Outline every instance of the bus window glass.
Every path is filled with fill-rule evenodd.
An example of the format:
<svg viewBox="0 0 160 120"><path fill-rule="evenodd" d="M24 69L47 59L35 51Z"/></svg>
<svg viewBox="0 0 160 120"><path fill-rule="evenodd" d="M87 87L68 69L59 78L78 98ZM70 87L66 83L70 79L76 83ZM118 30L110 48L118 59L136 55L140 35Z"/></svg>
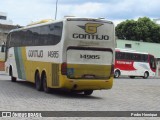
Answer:
<svg viewBox="0 0 160 120"><path fill-rule="evenodd" d="M129 53L125 53L125 59L127 60L131 60L131 54Z"/></svg>
<svg viewBox="0 0 160 120"><path fill-rule="evenodd" d="M141 62L147 62L148 60L148 55L142 54L141 57Z"/></svg>
<svg viewBox="0 0 160 120"><path fill-rule="evenodd" d="M140 54L136 54L136 61L139 62L141 61L141 55Z"/></svg>
<svg viewBox="0 0 160 120"><path fill-rule="evenodd" d="M136 58L136 54L132 53L131 56L131 60L135 60Z"/></svg>
<svg viewBox="0 0 160 120"><path fill-rule="evenodd" d="M121 52L116 52L116 58L117 60L121 60L125 58L125 53Z"/></svg>
<svg viewBox="0 0 160 120"><path fill-rule="evenodd" d="M155 60L153 56L150 56L150 60L149 63L152 69L156 69L156 64Z"/></svg>
<svg viewBox="0 0 160 120"><path fill-rule="evenodd" d="M26 30L25 29L21 31L17 31L12 33L12 38L10 44L9 48L10 47L14 47L27 46L37 46L50 45L54 45L58 44L61 40L63 24L61 21L60 23L56 23L48 25L41 26L37 27L30 28Z"/></svg>
<svg viewBox="0 0 160 120"><path fill-rule="evenodd" d="M121 52L116 52L115 54L115 58L118 60L120 58L120 54L119 53Z"/></svg>

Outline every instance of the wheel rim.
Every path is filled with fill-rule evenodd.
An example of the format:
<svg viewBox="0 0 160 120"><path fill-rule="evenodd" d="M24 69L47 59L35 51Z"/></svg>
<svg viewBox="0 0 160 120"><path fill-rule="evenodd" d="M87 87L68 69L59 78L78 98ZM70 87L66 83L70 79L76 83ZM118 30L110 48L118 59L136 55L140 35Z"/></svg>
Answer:
<svg viewBox="0 0 160 120"><path fill-rule="evenodd" d="M145 79L146 78L148 77L148 73L146 71L144 74Z"/></svg>
<svg viewBox="0 0 160 120"><path fill-rule="evenodd" d="M116 70L115 75L116 78L119 77L119 72L117 71Z"/></svg>

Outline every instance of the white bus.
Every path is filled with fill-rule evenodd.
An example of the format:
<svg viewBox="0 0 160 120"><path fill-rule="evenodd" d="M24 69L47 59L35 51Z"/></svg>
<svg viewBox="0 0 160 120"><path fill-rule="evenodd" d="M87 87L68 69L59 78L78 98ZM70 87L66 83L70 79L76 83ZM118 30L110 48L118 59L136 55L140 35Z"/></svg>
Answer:
<svg viewBox="0 0 160 120"><path fill-rule="evenodd" d="M115 64L114 73L114 77L117 78L120 76L129 76L131 78L139 77L143 77L145 79L149 77L149 76L154 77L156 73L156 62L154 56L150 54L142 52L136 52L135 50L131 50L123 49L116 48Z"/></svg>
<svg viewBox="0 0 160 120"><path fill-rule="evenodd" d="M6 44L6 55L7 53L6 62L6 71L11 77L11 81L15 82L17 78L23 79L31 82L35 84L37 90L43 90L49 93L51 88L60 88L72 91L82 92L86 95L92 94L93 90L110 89L112 85L114 75L113 68L114 64L115 48L115 33L114 26L112 22L106 20L87 18L75 18L65 18L61 20L38 24L29 26L11 31L8 36Z"/></svg>

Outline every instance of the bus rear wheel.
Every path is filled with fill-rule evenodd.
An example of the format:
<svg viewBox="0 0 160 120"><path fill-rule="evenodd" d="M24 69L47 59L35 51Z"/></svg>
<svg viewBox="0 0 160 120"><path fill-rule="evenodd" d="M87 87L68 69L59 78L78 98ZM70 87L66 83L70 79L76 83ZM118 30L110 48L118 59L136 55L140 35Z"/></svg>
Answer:
<svg viewBox="0 0 160 120"><path fill-rule="evenodd" d="M43 74L42 75L43 88L44 92L49 93L51 92L51 87L50 89L47 85L47 78L45 73Z"/></svg>
<svg viewBox="0 0 160 120"><path fill-rule="evenodd" d="M84 95L91 95L93 92L93 90L86 90L85 92L84 90Z"/></svg>
<svg viewBox="0 0 160 120"><path fill-rule="evenodd" d="M146 79L149 77L149 73L147 72L145 72L143 78Z"/></svg>
<svg viewBox="0 0 160 120"><path fill-rule="evenodd" d="M42 91L43 89L42 82L40 78L39 72L36 72L35 77L35 86L38 91Z"/></svg>

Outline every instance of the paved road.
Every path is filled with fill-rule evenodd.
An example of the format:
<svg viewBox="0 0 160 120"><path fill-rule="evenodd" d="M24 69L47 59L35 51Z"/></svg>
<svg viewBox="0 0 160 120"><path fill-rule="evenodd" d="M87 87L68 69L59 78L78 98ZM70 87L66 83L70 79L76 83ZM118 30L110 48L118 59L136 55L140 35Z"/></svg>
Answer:
<svg viewBox="0 0 160 120"><path fill-rule="evenodd" d="M11 78L1 73L0 74L0 110L8 111L25 111L23 110L30 111L160 111L160 79L133 79L125 78L115 79L113 88L110 90L102 90L94 91L94 93L90 96L85 96L81 94L76 95L65 92L57 91L50 94L47 94L43 92L36 91L33 84L31 84L25 81L19 81L15 83L12 83L9 79Z"/></svg>

